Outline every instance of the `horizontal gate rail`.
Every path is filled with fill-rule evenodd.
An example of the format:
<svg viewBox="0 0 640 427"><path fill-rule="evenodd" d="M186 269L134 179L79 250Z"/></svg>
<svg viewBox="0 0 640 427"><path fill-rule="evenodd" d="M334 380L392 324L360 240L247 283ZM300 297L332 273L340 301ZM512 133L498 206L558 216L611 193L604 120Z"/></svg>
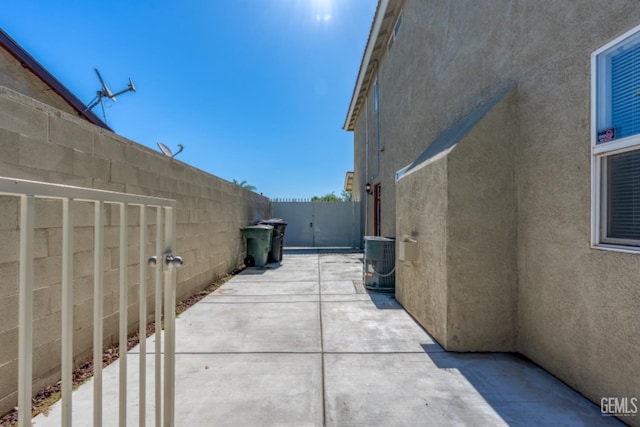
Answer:
<svg viewBox="0 0 640 427"><path fill-rule="evenodd" d="M155 426L170 426L174 425L175 343L175 273L174 265L182 262L181 258L172 256L175 245L175 200L48 183L0 177L0 196L20 197L19 328L18 417L19 427L31 426L31 411L33 371L33 273L35 210L35 199L56 199L62 201L62 310L61 353L62 413L61 426L72 426L73 314L73 202L88 202L94 204L94 314L93 347L94 381L93 426L101 426L102 420L103 273L105 203L120 206L120 265L119 344L120 348L119 379L120 392L118 417L121 427L127 424L127 314L128 206L137 206L140 210L140 240L139 261L140 265L139 314L140 359L139 424L145 426L146 396L146 276L147 260L152 261L145 252L147 233L146 213L149 207L156 210L156 255L166 257L166 262L154 262L155 280L155 309L156 331L155 356ZM160 333L163 296L165 313L164 369L160 369L162 344Z"/></svg>
<svg viewBox="0 0 640 427"><path fill-rule="evenodd" d="M26 180L0 177L0 195L32 195L38 198L61 199L72 199L76 201L118 203L126 203L139 206L143 205L159 207L176 208L176 200L124 193L80 187Z"/></svg>

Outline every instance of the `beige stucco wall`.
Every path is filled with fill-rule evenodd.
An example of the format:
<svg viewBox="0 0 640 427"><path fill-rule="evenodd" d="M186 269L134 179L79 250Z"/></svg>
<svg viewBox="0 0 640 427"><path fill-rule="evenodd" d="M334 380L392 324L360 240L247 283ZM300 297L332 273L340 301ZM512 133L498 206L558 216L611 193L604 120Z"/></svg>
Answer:
<svg viewBox="0 0 640 427"><path fill-rule="evenodd" d="M407 0L404 6L403 25L391 50L379 61L381 127L380 132L386 148L381 169L385 203L406 207L408 197L420 197L425 203L413 209L429 212L431 201L425 196L399 193L410 189L431 192L430 178L424 170L411 179L423 179L422 185L405 183L393 184L394 172L410 163L440 134L485 101L493 91L511 82L518 84L514 97L515 136L513 142L516 225L517 307L515 348L597 403L605 396L631 397L640 395L640 301L640 255L609 252L590 248L590 120L591 52L640 23L640 9L634 1L611 1L606 8L598 1L564 2L555 1L495 0L488 2ZM411 274L400 271L397 285L420 278L418 265L428 262L427 253L421 252L421 259ZM356 129L355 143L361 140L360 123L365 115L360 112ZM398 238L409 229L394 224ZM383 216L383 221L398 221L405 213L398 212L393 219ZM356 163L355 172L366 166ZM454 177L448 164L449 181Z"/></svg>
<svg viewBox="0 0 640 427"><path fill-rule="evenodd" d="M409 263L404 263L396 259L396 297L409 313L441 343L447 343L448 323L447 310L448 306L447 269L447 236L448 162L446 158L433 159L427 166L414 171L399 182L397 188L397 204L401 213L398 218L399 239L411 239L416 241L418 246L418 259ZM423 188L429 188L428 192Z"/></svg>
<svg viewBox="0 0 640 427"><path fill-rule="evenodd" d="M448 230L447 262L449 298L448 312L449 324L447 347L452 350L475 351L516 351L517 282L516 261L516 216L513 148L515 137L513 91L487 114L451 152L448 156L448 201L447 206Z"/></svg>
<svg viewBox="0 0 640 427"><path fill-rule="evenodd" d="M403 306L430 331L439 342L451 351L516 351L517 291L516 252L516 223L513 145L515 133L513 124L514 90L512 90L482 118L463 139L406 174L397 182L397 233L401 240L410 238L418 243L420 256L418 261L406 262L398 261L396 269L398 275L396 296Z"/></svg>
<svg viewBox="0 0 640 427"><path fill-rule="evenodd" d="M245 247L239 228L258 218L270 217L270 202L266 198L152 150L4 87L0 87L0 176L35 180L177 199L177 254L184 258L185 264L178 272L177 299L192 295L242 263ZM36 389L55 380L59 375L60 342L61 240L61 202L37 201L35 218L34 303L34 385ZM0 414L16 405L17 373L17 280L19 232L18 225L19 204L14 198L0 197L0 379ZM93 206L75 202L74 257L74 350L78 363L90 357L92 342L93 278ZM105 235L104 284L105 344L117 342L119 291L119 218L118 207L107 208ZM129 294L129 329L133 330L138 324L138 255L139 212L137 207L129 207L129 250L131 260L128 266ZM148 212L150 242L147 253L152 254L155 236L155 212ZM153 275L149 274L149 311L153 309Z"/></svg>

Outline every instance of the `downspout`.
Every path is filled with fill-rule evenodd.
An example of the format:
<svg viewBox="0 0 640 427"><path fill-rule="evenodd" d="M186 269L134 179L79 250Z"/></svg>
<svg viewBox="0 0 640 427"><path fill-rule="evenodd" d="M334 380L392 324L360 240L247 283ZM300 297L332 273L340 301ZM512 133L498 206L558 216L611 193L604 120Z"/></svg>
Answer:
<svg viewBox="0 0 640 427"><path fill-rule="evenodd" d="M377 101L375 98L373 103L377 103L377 109L378 110L374 111L375 115L376 137L376 168L375 175L370 176L370 181L372 182L378 177L380 170L380 154L381 150L380 143L380 109L381 105L380 100L380 88L378 70L379 72L379 63L377 59L372 60L372 64L375 70L374 91L374 99L377 91Z"/></svg>
<svg viewBox="0 0 640 427"><path fill-rule="evenodd" d="M380 110L381 106L380 97L380 86L378 78L378 64L377 60L375 65L376 69L376 74L377 92L378 98L377 102L376 121L376 130L377 146L377 150L376 154L377 158L376 179L380 172L380 155L381 151L380 136Z"/></svg>
<svg viewBox="0 0 640 427"><path fill-rule="evenodd" d="M380 106L378 72L379 63L377 59L373 63L375 69L374 91L376 90L375 85L378 85L377 94L377 111L375 111L376 129L376 154L377 164L375 174L369 175L369 139L368 116L368 96L365 100L365 117L366 139L366 167L367 181L374 185L374 181L379 176L380 162L380 129L379 116ZM365 221L365 235L368 230L367 226L368 224L368 197L367 197ZM374 103L376 102L376 95L374 92Z"/></svg>
<svg viewBox="0 0 640 427"><path fill-rule="evenodd" d="M364 106L365 104L365 183L369 182L369 142L368 119L368 98L366 96ZM365 222L364 226L363 235L367 235L368 231L368 197L369 195L365 188L365 197L364 195L365 203L364 209L365 217Z"/></svg>

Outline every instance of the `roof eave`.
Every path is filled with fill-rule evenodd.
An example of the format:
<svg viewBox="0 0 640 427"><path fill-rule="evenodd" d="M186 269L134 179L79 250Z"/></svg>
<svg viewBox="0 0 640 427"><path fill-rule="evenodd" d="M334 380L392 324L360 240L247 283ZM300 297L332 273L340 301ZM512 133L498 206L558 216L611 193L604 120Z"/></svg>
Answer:
<svg viewBox="0 0 640 427"><path fill-rule="evenodd" d="M354 176L354 172L352 171L348 171L345 176L344 191L346 192L350 192L352 191Z"/></svg>
<svg viewBox="0 0 640 427"><path fill-rule="evenodd" d="M348 111L343 128L346 131L353 131L355 128L355 121L353 120L353 116L356 112L356 106L369 65L380 30L389 4L389 0L379 0L365 50L352 96Z"/></svg>

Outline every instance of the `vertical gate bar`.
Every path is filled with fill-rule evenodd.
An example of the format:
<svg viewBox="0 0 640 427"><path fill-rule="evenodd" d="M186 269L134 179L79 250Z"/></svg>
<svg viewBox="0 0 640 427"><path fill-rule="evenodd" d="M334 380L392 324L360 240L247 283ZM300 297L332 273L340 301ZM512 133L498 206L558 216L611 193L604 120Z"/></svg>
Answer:
<svg viewBox="0 0 640 427"><path fill-rule="evenodd" d="M62 200L63 210L62 261L62 351L61 359L62 405L62 426L69 427L72 425L73 350L73 199L66 198Z"/></svg>
<svg viewBox="0 0 640 427"><path fill-rule="evenodd" d="M173 427L175 423L174 416L175 394L175 319L176 279L176 268L172 265L167 265L164 271L165 301L165 341L164 345L165 349L164 354L164 427ZM176 242L175 235L175 214L173 208L165 208L165 254L162 261L164 265L164 257L174 251Z"/></svg>
<svg viewBox="0 0 640 427"><path fill-rule="evenodd" d="M146 330L147 308L147 276L146 272L148 267L146 260L147 227L146 214L146 205L140 205L140 232L139 255L139 427L145 427L146 423Z"/></svg>
<svg viewBox="0 0 640 427"><path fill-rule="evenodd" d="M21 200L20 223L20 252L19 275L19 362L18 413L19 427L31 427L32 389L33 312L33 274L34 220L34 197L30 195L22 195Z"/></svg>
<svg viewBox="0 0 640 427"><path fill-rule="evenodd" d="M155 254L159 258L154 269L155 275L155 370L155 411L156 427L161 427L162 423L162 304L163 298L162 275L162 268L163 264L162 260L163 244L162 238L163 226L163 208L158 205L156 213L156 249Z"/></svg>
<svg viewBox="0 0 640 427"><path fill-rule="evenodd" d="M93 322L94 326L93 337L93 365L94 369L93 384L93 427L102 427L102 370L103 360L102 356L103 350L103 319L104 315L103 298L104 246L104 202L95 202L94 225L94 305Z"/></svg>
<svg viewBox="0 0 640 427"><path fill-rule="evenodd" d="M120 203L120 252L119 274L120 284L119 291L120 295L119 302L119 427L126 427L127 409L127 346L128 318L127 314L128 306L127 260L128 252L128 203Z"/></svg>

